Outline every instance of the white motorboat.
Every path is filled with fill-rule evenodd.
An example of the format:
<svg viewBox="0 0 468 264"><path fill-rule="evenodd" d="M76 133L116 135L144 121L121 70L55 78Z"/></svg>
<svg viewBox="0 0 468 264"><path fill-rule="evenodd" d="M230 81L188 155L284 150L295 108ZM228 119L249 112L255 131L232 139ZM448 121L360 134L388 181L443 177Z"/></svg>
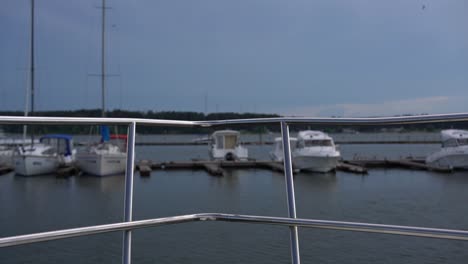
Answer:
<svg viewBox="0 0 468 264"><path fill-rule="evenodd" d="M275 137L274 150L269 153L271 158L273 161L282 162L283 160L284 155L283 148L282 139L281 137L277 137L276 139ZM295 151L297 143L297 138L291 137L290 138L290 142L291 154L294 150Z"/></svg>
<svg viewBox="0 0 468 264"><path fill-rule="evenodd" d="M313 131L310 130L306 131L302 131L298 133L296 149L292 153L293 165L295 169L319 172L328 172L336 169L338 161L341 157L340 153L337 149L332 138L325 133L318 131Z"/></svg>
<svg viewBox="0 0 468 264"><path fill-rule="evenodd" d="M216 160L226 160L230 161L235 160L248 160L248 150L240 145L240 134L238 131L230 130L222 130L214 132L211 136L210 156Z"/></svg>
<svg viewBox="0 0 468 264"><path fill-rule="evenodd" d="M73 148L73 141L71 136L67 135L47 135L40 138L40 143L17 147L13 156L14 165L16 174L26 176L30 176L44 174L50 174L56 172L59 166L68 164L74 161L74 156L76 152Z"/></svg>
<svg viewBox="0 0 468 264"><path fill-rule="evenodd" d="M105 176L121 174L125 174L126 164L126 135L112 135L110 137L103 135L100 143L93 144L88 146L83 150L77 153L76 160L77 165L81 170L87 174L97 176ZM121 142L121 144L117 144L116 140Z"/></svg>
<svg viewBox="0 0 468 264"><path fill-rule="evenodd" d="M468 169L468 131L462 130L448 129L450 130L442 130L441 133L442 146L440 150L430 155L426 158L426 164L431 166L440 168L461 169Z"/></svg>

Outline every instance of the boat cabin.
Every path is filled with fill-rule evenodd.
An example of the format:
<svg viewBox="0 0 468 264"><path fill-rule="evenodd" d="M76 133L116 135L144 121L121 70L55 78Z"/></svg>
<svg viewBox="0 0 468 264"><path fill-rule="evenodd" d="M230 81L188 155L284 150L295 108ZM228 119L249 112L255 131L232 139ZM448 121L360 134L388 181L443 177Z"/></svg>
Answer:
<svg viewBox="0 0 468 264"><path fill-rule="evenodd" d="M232 160L244 160L248 159L248 150L240 145L240 133L236 131L232 130L222 130L214 132L211 136L211 147L210 154L213 159L219 160L219 159L231 161Z"/></svg>
<svg viewBox="0 0 468 264"><path fill-rule="evenodd" d="M298 137L297 144L297 148L318 147L334 147L334 143L331 137L324 133L319 131L312 131L308 130L310 131L303 131L299 132Z"/></svg>
<svg viewBox="0 0 468 264"><path fill-rule="evenodd" d="M212 134L212 143L216 149L234 149L238 146L240 145L240 134L238 131L230 130L220 130L222 131L217 131Z"/></svg>
<svg viewBox="0 0 468 264"><path fill-rule="evenodd" d="M442 145L442 147L456 147L461 146L468 145L468 131L451 129L449 130L445 130L441 131Z"/></svg>

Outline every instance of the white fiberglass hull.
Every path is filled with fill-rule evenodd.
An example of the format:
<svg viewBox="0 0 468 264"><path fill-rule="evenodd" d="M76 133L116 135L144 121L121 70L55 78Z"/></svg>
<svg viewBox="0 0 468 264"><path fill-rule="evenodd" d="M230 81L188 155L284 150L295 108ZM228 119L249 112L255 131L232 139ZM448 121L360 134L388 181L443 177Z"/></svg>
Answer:
<svg viewBox="0 0 468 264"><path fill-rule="evenodd" d="M104 176L120 174L124 174L126 167L126 153L114 153L110 154L106 153L99 154L93 153L80 153L76 155L76 161L78 166L81 170L87 174L98 176Z"/></svg>
<svg viewBox="0 0 468 264"><path fill-rule="evenodd" d="M426 158L426 164L435 167L439 168L462 169L468 169L468 149L463 150L453 151L446 151L442 150L431 155Z"/></svg>
<svg viewBox="0 0 468 264"><path fill-rule="evenodd" d="M337 164L340 157L338 156L311 156L293 156L293 167L296 169L309 171L320 172L328 172L336 169Z"/></svg>
<svg viewBox="0 0 468 264"><path fill-rule="evenodd" d="M276 152L274 151L269 153L271 160L277 162L281 162L283 161L283 157L282 153Z"/></svg>
<svg viewBox="0 0 468 264"><path fill-rule="evenodd" d="M248 151L246 148L238 147L234 149L213 149L210 153L211 158L215 160L247 160L248 158Z"/></svg>
<svg viewBox="0 0 468 264"><path fill-rule="evenodd" d="M0 165L5 166L13 167L14 163L13 158L13 150L11 149L3 149L5 150L0 150Z"/></svg>
<svg viewBox="0 0 468 264"><path fill-rule="evenodd" d="M29 176L45 174L51 174L56 172L59 166L59 161L56 156L37 156L23 155L14 156L15 173L21 175L25 176Z"/></svg>

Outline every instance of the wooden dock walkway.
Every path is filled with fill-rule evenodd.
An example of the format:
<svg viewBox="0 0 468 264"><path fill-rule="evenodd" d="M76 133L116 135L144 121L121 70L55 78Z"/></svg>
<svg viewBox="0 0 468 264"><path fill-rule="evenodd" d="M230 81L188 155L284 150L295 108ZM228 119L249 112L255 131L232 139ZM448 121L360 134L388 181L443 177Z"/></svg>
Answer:
<svg viewBox="0 0 468 264"><path fill-rule="evenodd" d="M153 170L185 170L189 169L196 170L201 169L207 171L210 175L217 176L221 176L226 175L226 169L264 169L283 172L283 163L279 162L260 160L236 161L219 161L203 160L160 162L154 162L146 160L142 160L136 166L136 170L139 170L141 176L149 176ZM400 168L433 171L447 173L452 171L451 169L439 168L428 166L423 161L415 159L394 159L370 160L343 160L338 163L336 170L360 174L367 174L369 168ZM300 171L293 168L295 174Z"/></svg>
<svg viewBox="0 0 468 264"><path fill-rule="evenodd" d="M335 140L335 144L341 145L352 144L360 144L358 145L365 144L440 144L440 141L428 140ZM187 146L208 145L208 142L191 142L189 141L185 142L175 141L137 141L135 145L146 146ZM274 141L244 141L241 145L274 145ZM78 145L85 145L85 143L75 143Z"/></svg>
<svg viewBox="0 0 468 264"><path fill-rule="evenodd" d="M142 160L138 162L135 168L143 178L150 176L153 170L206 170L210 175L217 176L222 176L226 175L226 169L264 169L273 171L284 172L283 163L266 160L251 160L243 161L223 161L201 160L181 161L159 162L154 162L150 160ZM358 174L368 174L368 169L375 168L387 169L396 168L401 168L413 170L424 170L445 173L451 173L453 170L449 168L443 168L433 167L425 164L424 160L416 159L364 159L342 160L338 163L336 170ZM81 175L80 169L73 164L68 166L60 167L56 172L57 177L65 177ZM8 166L0 166L0 176L13 171L13 168ZM295 174L301 171L293 168Z"/></svg>
<svg viewBox="0 0 468 264"><path fill-rule="evenodd" d="M392 159L372 160L353 160L347 161L347 163L368 168L401 168L421 170L434 171L438 172L447 173L454 171L449 168L443 168L435 167L425 164L424 160L416 159Z"/></svg>

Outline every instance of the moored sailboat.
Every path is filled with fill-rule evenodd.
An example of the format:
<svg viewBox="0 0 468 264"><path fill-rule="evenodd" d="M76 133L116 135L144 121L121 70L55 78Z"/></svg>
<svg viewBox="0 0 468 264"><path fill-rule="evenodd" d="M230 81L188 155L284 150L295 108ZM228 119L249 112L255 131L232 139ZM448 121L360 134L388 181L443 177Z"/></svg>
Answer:
<svg viewBox="0 0 468 264"><path fill-rule="evenodd" d="M77 166L85 173L96 176L107 176L111 175L122 174L125 172L126 164L126 152L125 145L126 141L122 144L116 144L115 140L120 140L125 139L121 136L110 136L108 126L101 126L101 142L87 146L84 150L79 152L76 157Z"/></svg>
<svg viewBox="0 0 468 264"><path fill-rule="evenodd" d="M44 174L50 174L55 172L59 166L70 164L74 161L74 156L76 152L73 148L73 141L71 136L58 134L56 135L46 135L41 137L38 144L17 147L13 156L15 171L16 174L26 176L30 176Z"/></svg>
<svg viewBox="0 0 468 264"><path fill-rule="evenodd" d="M76 159L78 167L85 173L96 176L104 176L120 174L124 174L126 167L126 158L127 156L125 146L123 146L111 141L110 133L108 126L102 125L101 127L101 141L88 146L83 150L78 153ZM101 109L101 116L105 118L105 82L106 78L105 65L105 12L106 8L105 4L105 0L102 0L102 28L101 51L101 89L102 93L101 100L102 104Z"/></svg>

